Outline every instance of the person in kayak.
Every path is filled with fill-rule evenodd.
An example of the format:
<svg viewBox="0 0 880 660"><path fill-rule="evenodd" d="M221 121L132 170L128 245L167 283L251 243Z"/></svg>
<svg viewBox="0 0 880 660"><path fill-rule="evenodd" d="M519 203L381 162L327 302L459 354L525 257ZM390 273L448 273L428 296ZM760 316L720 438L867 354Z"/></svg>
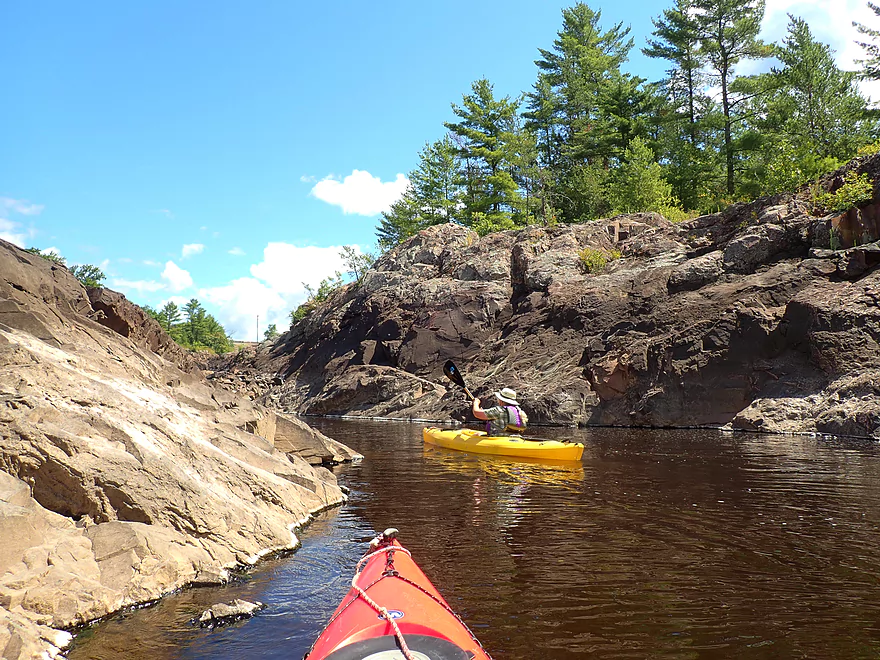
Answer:
<svg viewBox="0 0 880 660"><path fill-rule="evenodd" d="M486 431L488 435L495 436L504 432L511 432L518 433L525 430L528 422L527 416L516 399L517 395L515 391L506 387L494 393L498 405L483 410L479 397L475 397L472 406L472 413L477 419L486 421Z"/></svg>

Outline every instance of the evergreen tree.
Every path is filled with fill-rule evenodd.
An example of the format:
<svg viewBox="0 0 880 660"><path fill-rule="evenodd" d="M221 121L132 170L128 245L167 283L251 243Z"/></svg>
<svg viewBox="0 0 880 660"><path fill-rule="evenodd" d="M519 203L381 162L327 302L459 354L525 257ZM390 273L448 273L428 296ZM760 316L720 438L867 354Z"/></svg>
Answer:
<svg viewBox="0 0 880 660"><path fill-rule="evenodd" d="M539 159L547 168L553 168L559 160L564 137L560 134L562 121L560 115L562 104L550 81L550 77L542 72L533 87L533 91L526 95L528 110L522 114L526 121L525 128L533 133L539 153Z"/></svg>
<svg viewBox="0 0 880 660"><path fill-rule="evenodd" d="M629 36L630 30L619 23L603 33L599 25L602 12L594 11L587 5L579 2L573 7L563 10L563 26L554 42L552 50L538 49L542 58L536 61L545 82L539 78L539 84L549 85L559 106L550 116L560 125L557 130L563 141L562 156L569 160L569 166L602 161L605 165L609 156L610 133L614 131L601 109L603 93L612 75L619 72L620 65L625 62L634 42Z"/></svg>
<svg viewBox="0 0 880 660"><path fill-rule="evenodd" d="M74 265L70 268L70 272L86 287L102 287L101 283L106 277L104 273L96 266L89 264L82 264L80 265Z"/></svg>
<svg viewBox="0 0 880 660"><path fill-rule="evenodd" d="M409 175L415 198L419 200L421 223L422 227L458 220L457 209L460 202L459 180L460 176L456 154L456 147L447 134L440 140L425 146L419 155L419 165Z"/></svg>
<svg viewBox="0 0 880 660"><path fill-rule="evenodd" d="M859 148L873 140L877 130L876 120L869 116L867 99L859 92L856 73L843 71L837 67L831 47L815 40L806 21L789 14L788 33L781 45L774 47L774 54L783 66L766 74L764 87L774 91L755 102L753 130L762 147L752 160L752 180L750 192L755 195L789 190L836 168L857 154Z"/></svg>
<svg viewBox="0 0 880 660"><path fill-rule="evenodd" d="M510 152L506 140L516 128L518 102L507 97L495 99L492 85L487 79L480 79L472 84L472 93L463 96L462 106L452 105L453 112L460 118L460 122L444 124L458 139L459 156L465 160L464 176L467 193L464 199L464 224L504 228L512 224L515 210L522 202L511 171Z"/></svg>
<svg viewBox="0 0 880 660"><path fill-rule="evenodd" d="M383 212L377 231L378 243L381 249L389 249L402 242L422 229L419 203L411 187L403 195L400 199L393 203L389 211Z"/></svg>
<svg viewBox="0 0 880 660"><path fill-rule="evenodd" d="M164 319L165 323L168 328L172 327L180 323L181 319L181 313L179 307L172 301L168 301L163 307L160 313Z"/></svg>
<svg viewBox="0 0 880 660"><path fill-rule="evenodd" d="M663 87L677 117L685 120L687 138L693 148L698 147L698 121L701 107L705 102L701 90L705 84L705 76L702 70L705 64L705 59L699 48L700 42L697 22L692 13L691 0L676 0L674 7L663 11L662 17L652 20L655 27L653 34L656 39L648 40L648 47L643 49L643 53L649 57L669 60L671 67L667 71Z"/></svg>
<svg viewBox="0 0 880 660"><path fill-rule="evenodd" d="M378 230L379 248L391 248L426 227L436 224L461 221L461 177L457 155L457 148L448 135L435 143L426 145L419 154L419 162L416 168L408 174L410 186L401 199L394 203L389 211L382 214Z"/></svg>
<svg viewBox="0 0 880 660"><path fill-rule="evenodd" d="M638 137L633 139L625 154L623 164L613 173L608 192L608 196L616 211L626 213L653 211L663 213L676 206L677 201L673 198L672 189L663 176L662 168L656 161L653 153L645 141Z"/></svg>
<svg viewBox="0 0 880 660"><path fill-rule="evenodd" d="M738 121L735 113L737 105L757 92L753 88L740 95L734 86L736 65L743 59L761 59L770 55L769 48L758 39L758 35L765 8L765 0L693 0L694 13L701 50L705 55L712 73L713 80L720 88L724 146L723 153L726 175L726 192L731 196L735 194L736 186L735 171L736 151L734 143L734 124Z"/></svg>
<svg viewBox="0 0 880 660"><path fill-rule="evenodd" d="M657 143L658 151L666 165L667 179L684 208L708 210L714 200L720 196L717 185L719 181L716 153L719 146L712 119L715 115L712 101L703 91L708 82L704 69L707 63L704 53L700 49L698 24L692 6L692 0L676 0L675 5L653 21L655 28L652 38L642 52L650 57L668 60L670 66L666 71L666 77L659 84L666 103L658 108L657 117L660 127Z"/></svg>
<svg viewBox="0 0 880 660"><path fill-rule="evenodd" d="M877 42L880 37L880 31L876 30L858 22L853 22L859 33L867 36L871 41L856 42L866 51L866 58L857 62L862 65L862 77L875 80L880 78L880 46ZM866 5L878 16L880 16L880 6L869 1Z"/></svg>

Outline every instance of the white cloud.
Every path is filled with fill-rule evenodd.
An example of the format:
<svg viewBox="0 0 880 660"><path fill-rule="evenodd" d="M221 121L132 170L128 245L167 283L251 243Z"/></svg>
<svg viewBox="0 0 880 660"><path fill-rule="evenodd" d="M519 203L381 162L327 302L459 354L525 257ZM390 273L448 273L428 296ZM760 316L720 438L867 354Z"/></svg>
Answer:
<svg viewBox="0 0 880 660"><path fill-rule="evenodd" d="M145 265L153 267L161 267L162 265L161 263L153 260L144 260L141 262Z"/></svg>
<svg viewBox="0 0 880 660"><path fill-rule="evenodd" d="M135 291L141 294L158 291L165 288L165 284L155 281L151 281L141 280L133 281L120 278L114 278L110 280L111 288L121 290L123 293L127 291Z"/></svg>
<svg viewBox="0 0 880 660"><path fill-rule="evenodd" d="M327 177L316 184L310 191L313 196L332 205L341 207L345 214L357 214L367 216L374 216L390 209L391 205L400 198L409 186L409 180L402 174L398 174L395 181L383 182L366 171L353 170L352 174L345 177L340 181L332 177Z"/></svg>
<svg viewBox="0 0 880 660"><path fill-rule="evenodd" d="M43 255L55 255L56 257L63 258L60 250L56 247L52 246L53 247L48 247L40 250Z"/></svg>
<svg viewBox="0 0 880 660"><path fill-rule="evenodd" d="M0 197L0 209L23 215L37 215L44 209L44 205L32 204L26 200L18 200L6 197Z"/></svg>
<svg viewBox="0 0 880 660"><path fill-rule="evenodd" d="M29 237L30 233L22 227L20 223L16 222L0 217L0 238L24 249L26 241Z"/></svg>
<svg viewBox="0 0 880 660"><path fill-rule="evenodd" d="M324 248L316 247L298 247L289 243L271 242L264 248L263 261L250 267L250 271L252 275L283 295L305 296L304 282L314 287L323 279L345 269L340 252L342 247L334 246Z"/></svg>
<svg viewBox="0 0 880 660"><path fill-rule="evenodd" d="M161 276L167 283L171 291L175 292L179 292L193 285L192 277L189 272L179 267L172 261L167 261Z"/></svg>
<svg viewBox="0 0 880 660"><path fill-rule="evenodd" d="M183 245L182 250L182 258L186 258L193 255L199 254L204 251L205 247L203 244L197 243L187 244Z"/></svg>
<svg viewBox="0 0 880 660"><path fill-rule="evenodd" d="M234 338L252 340L256 338L256 316L260 317L261 333L273 322L281 332L290 326L289 313L308 298L303 282L316 288L322 279L334 276L336 272L345 270L340 253L342 247L299 247L291 244L274 242L264 248L262 261L249 267L252 277L239 278L224 286L200 289L198 295L217 308L212 313Z"/></svg>
<svg viewBox="0 0 880 660"><path fill-rule="evenodd" d="M155 212L163 215L169 218L174 218L174 215L172 211L168 209L157 209Z"/></svg>
<svg viewBox="0 0 880 660"><path fill-rule="evenodd" d="M233 338L252 340L257 339L257 316L260 317L260 340L263 332L273 322L283 331L289 324L288 316L290 308L286 299L275 290L254 278L244 277L235 280L224 286L198 290L198 297L220 308L215 316Z"/></svg>
<svg viewBox="0 0 880 660"><path fill-rule="evenodd" d="M236 256L241 256L245 255L245 254L244 250L239 247L236 246L229 250L228 249L228 254Z"/></svg>

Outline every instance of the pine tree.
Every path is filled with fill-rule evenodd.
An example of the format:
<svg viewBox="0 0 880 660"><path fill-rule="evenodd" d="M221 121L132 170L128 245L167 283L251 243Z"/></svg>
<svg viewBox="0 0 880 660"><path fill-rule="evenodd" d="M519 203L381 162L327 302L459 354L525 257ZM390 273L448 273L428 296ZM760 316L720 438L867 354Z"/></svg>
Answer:
<svg viewBox="0 0 880 660"><path fill-rule="evenodd" d="M649 57L668 60L670 66L659 86L666 103L658 108L657 115L660 126L657 143L658 151L666 165L667 178L685 209L708 209L719 195L717 190L718 170L716 152L718 148L717 137L712 127L713 103L703 90L708 82L704 69L707 63L705 55L700 49L698 23L692 8L692 0L676 0L675 5L653 21L655 28L652 38L642 52Z"/></svg>
<svg viewBox="0 0 880 660"><path fill-rule="evenodd" d="M512 226L515 209L522 203L516 183L511 172L510 154L506 140L515 129L519 102L506 97L495 99L492 84L484 78L472 83L472 94L463 95L462 106L452 105L453 112L461 119L456 123L449 122L444 125L457 137L458 154L465 161L464 174L466 193L464 200L464 222L470 226L480 225L482 231L505 228Z"/></svg>
<svg viewBox="0 0 880 660"><path fill-rule="evenodd" d="M403 196L383 215L378 229L379 247L385 249L392 247L426 227L437 224L462 221L461 205L462 201L461 175L456 146L448 135L432 144L426 144L419 154L419 164L408 175L410 186Z"/></svg>
<svg viewBox="0 0 880 660"><path fill-rule="evenodd" d="M90 287L102 287L101 283L106 277L102 270L98 267L90 264L71 265L70 270L72 275L78 279L83 286Z"/></svg>
<svg viewBox="0 0 880 660"><path fill-rule="evenodd" d="M656 161L653 153L645 141L638 137L633 139L626 151L622 165L613 173L608 192L608 196L616 211L627 213L654 211L662 213L677 205L673 197L671 187L664 178L662 168Z"/></svg>
<svg viewBox="0 0 880 660"><path fill-rule="evenodd" d="M672 64L671 68L667 70L667 77L663 83L663 87L677 115L684 118L686 122L686 135L692 147L696 148L698 143L698 123L700 107L704 102L701 90L705 83L705 76L702 70L706 60L699 49L698 24L692 13L691 0L676 0L674 7L663 11L663 16L652 21L655 27L653 34L656 38L648 41L649 47L642 50L647 57L666 59Z"/></svg>
<svg viewBox="0 0 880 660"><path fill-rule="evenodd" d="M701 51L708 61L714 81L720 88L724 143L723 155L726 173L726 192L732 197L736 191L735 164L736 159L733 130L736 120L735 109L748 95L738 95L734 86L736 65L743 59L760 59L769 56L769 48L758 39L758 35L765 8L765 0L693 0L694 15Z"/></svg>
<svg viewBox="0 0 880 660"><path fill-rule="evenodd" d="M875 80L880 78L880 46L877 42L880 37L880 31L876 30L858 22L853 22L853 26L857 28L858 32L869 37L870 41L860 42L856 42L866 51L866 58L858 61L862 66L862 77ZM880 16L880 6L868 1L867 6L878 16Z"/></svg>
<svg viewBox="0 0 880 660"><path fill-rule="evenodd" d="M814 38L808 25L803 19L789 15L788 32L781 45L774 47L774 54L783 66L765 75L764 87L774 91L760 98L754 104L753 130L761 146L752 159L752 180L749 192L756 195L790 190L835 168L858 153L858 148L873 141L878 128L876 120L869 115L867 99L859 91L856 73L843 71L836 66L832 49Z"/></svg>
<svg viewBox="0 0 880 660"><path fill-rule="evenodd" d="M538 49L542 59L535 61L545 81L538 84L548 84L559 107L547 116L554 117L563 143L562 155L569 161L568 168L578 164L588 164L600 161L605 165L608 157L609 132L613 132L613 126L605 121L606 117L601 108L603 93L611 77L626 60L634 42L629 36L630 29L619 23L603 33L600 28L601 12L592 10L588 5L579 2L571 8L563 10L563 26L554 42L552 50ZM546 88L542 96L547 97Z"/></svg>

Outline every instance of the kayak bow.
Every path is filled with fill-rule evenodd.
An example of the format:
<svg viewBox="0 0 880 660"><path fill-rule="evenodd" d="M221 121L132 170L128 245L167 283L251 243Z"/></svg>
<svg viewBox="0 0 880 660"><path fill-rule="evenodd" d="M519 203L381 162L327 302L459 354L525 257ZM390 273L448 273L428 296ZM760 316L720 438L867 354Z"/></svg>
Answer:
<svg viewBox="0 0 880 660"><path fill-rule="evenodd" d="M492 660L480 644L412 559L409 552L396 540L397 530L390 528L371 541L369 552L357 563L351 588L304 659L313 660L451 660Z"/></svg>

